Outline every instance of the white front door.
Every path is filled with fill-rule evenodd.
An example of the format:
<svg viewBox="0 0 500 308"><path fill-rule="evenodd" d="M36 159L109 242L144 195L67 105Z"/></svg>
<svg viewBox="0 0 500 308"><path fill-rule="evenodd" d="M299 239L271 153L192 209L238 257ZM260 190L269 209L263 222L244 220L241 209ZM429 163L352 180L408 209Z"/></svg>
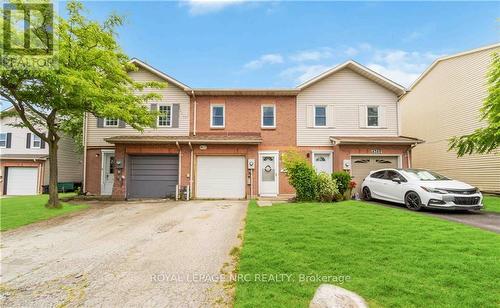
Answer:
<svg viewBox="0 0 500 308"><path fill-rule="evenodd" d="M333 173L332 172L332 152L313 152L313 165L316 169L318 173L321 172L325 172L329 174Z"/></svg>
<svg viewBox="0 0 500 308"><path fill-rule="evenodd" d="M113 187L114 181L115 156L114 151L108 151L106 152L102 152L102 164L101 195L111 195Z"/></svg>
<svg viewBox="0 0 500 308"><path fill-rule="evenodd" d="M259 192L260 196L278 196L278 167L278 153L260 153L259 170L260 188Z"/></svg>

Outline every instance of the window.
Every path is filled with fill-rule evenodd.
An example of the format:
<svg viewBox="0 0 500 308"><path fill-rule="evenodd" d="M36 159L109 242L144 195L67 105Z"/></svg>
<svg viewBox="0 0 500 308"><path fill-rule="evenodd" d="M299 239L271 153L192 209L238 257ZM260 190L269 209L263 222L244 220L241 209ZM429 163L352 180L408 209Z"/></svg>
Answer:
<svg viewBox="0 0 500 308"><path fill-rule="evenodd" d="M158 121L158 126L163 127L171 127L171 114L172 106L170 105L159 105L158 112L159 110Z"/></svg>
<svg viewBox="0 0 500 308"><path fill-rule="evenodd" d="M315 120L314 122L316 127L319 127L326 126L326 106L315 106Z"/></svg>
<svg viewBox="0 0 500 308"><path fill-rule="evenodd" d="M370 127L378 127L379 125L379 110L378 106L368 106L367 109L367 126Z"/></svg>
<svg viewBox="0 0 500 308"><path fill-rule="evenodd" d="M114 118L105 118L104 121L104 127L118 127L118 119Z"/></svg>
<svg viewBox="0 0 500 308"><path fill-rule="evenodd" d="M406 182L406 180L402 175L395 171L391 170L387 170L387 171L383 179L390 180L392 181L394 178L399 178L402 182Z"/></svg>
<svg viewBox="0 0 500 308"><path fill-rule="evenodd" d="M41 146L42 142L40 137L34 134L31 134L32 138L32 143L31 148L41 148Z"/></svg>
<svg viewBox="0 0 500 308"><path fill-rule="evenodd" d="M269 128L274 128L276 127L275 120L275 106L273 105L263 105L262 108L262 124L261 122L262 127Z"/></svg>
<svg viewBox="0 0 500 308"><path fill-rule="evenodd" d="M211 108L211 127L214 128L224 128L225 124L224 113L224 109L225 109L224 105L212 105Z"/></svg>
<svg viewBox="0 0 500 308"><path fill-rule="evenodd" d="M416 179L423 181L435 181L446 180L450 180L450 179L444 176L439 174L432 171L421 169L405 169L406 173L410 176Z"/></svg>
<svg viewBox="0 0 500 308"><path fill-rule="evenodd" d="M7 133L0 133L0 148L6 148L7 146Z"/></svg>
<svg viewBox="0 0 500 308"><path fill-rule="evenodd" d="M375 178L382 179L383 178L385 174L385 170L381 171L379 171L371 174L370 176L371 178Z"/></svg>

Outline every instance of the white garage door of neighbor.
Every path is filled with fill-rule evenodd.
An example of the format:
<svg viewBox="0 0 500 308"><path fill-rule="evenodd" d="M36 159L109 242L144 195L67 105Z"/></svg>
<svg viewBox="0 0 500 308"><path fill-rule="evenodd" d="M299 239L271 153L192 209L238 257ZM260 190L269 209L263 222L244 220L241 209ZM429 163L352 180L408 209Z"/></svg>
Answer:
<svg viewBox="0 0 500 308"><path fill-rule="evenodd" d="M37 193L38 172L38 168L23 167L8 167L7 180L7 195L36 195Z"/></svg>
<svg viewBox="0 0 500 308"><path fill-rule="evenodd" d="M196 192L196 198L218 198L237 199L245 197L245 157L241 156L198 156L197 161Z"/></svg>

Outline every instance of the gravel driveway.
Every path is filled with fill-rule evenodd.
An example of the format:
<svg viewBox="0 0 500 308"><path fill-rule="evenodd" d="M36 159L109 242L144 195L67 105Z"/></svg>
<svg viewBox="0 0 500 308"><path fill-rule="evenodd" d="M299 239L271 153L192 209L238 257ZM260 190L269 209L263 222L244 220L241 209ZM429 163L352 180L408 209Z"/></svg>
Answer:
<svg viewBox="0 0 500 308"><path fill-rule="evenodd" d="M8 232L2 233L0 305L4 307L21 306L129 306L196 307L210 305L223 291L221 285L216 282L224 264L232 259L229 255L231 248L239 244L238 234L242 228L246 210L247 201L201 201L181 202L124 202L93 209L69 218L57 219Z"/></svg>

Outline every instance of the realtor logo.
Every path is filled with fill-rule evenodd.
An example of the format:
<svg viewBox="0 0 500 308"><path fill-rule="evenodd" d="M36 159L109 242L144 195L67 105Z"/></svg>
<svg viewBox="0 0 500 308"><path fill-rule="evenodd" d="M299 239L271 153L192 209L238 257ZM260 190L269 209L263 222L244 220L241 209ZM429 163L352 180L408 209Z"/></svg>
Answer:
<svg viewBox="0 0 500 308"><path fill-rule="evenodd" d="M5 54L14 55L51 55L53 51L54 43L53 23L54 19L53 7L53 3L4 3L3 7L4 15L3 39L4 43L3 47Z"/></svg>
<svg viewBox="0 0 500 308"><path fill-rule="evenodd" d="M3 3L3 41L0 51L0 64L3 68L10 69L54 69L57 65L55 54L54 25L54 3Z"/></svg>

